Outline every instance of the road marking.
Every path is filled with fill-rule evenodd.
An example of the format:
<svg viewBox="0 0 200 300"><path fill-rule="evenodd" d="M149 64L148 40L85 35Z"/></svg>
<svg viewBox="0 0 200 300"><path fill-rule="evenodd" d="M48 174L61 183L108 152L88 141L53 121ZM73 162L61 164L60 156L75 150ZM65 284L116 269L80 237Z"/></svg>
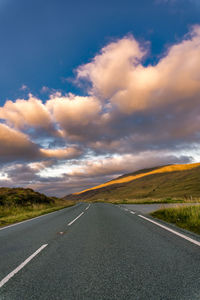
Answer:
<svg viewBox="0 0 200 300"><path fill-rule="evenodd" d="M85 210L88 210L90 206L90 203L86 208Z"/></svg>
<svg viewBox="0 0 200 300"><path fill-rule="evenodd" d="M68 222L68 226L72 225L74 222L84 214L84 212L83 212L79 215L73 220L69 223Z"/></svg>
<svg viewBox="0 0 200 300"><path fill-rule="evenodd" d="M134 211L130 211L131 214L135 214L135 212Z"/></svg>
<svg viewBox="0 0 200 300"><path fill-rule="evenodd" d="M160 227L181 237L184 239L185 239L198 246L200 246L200 242L197 241L189 237L174 230L169 228L169 227L163 225L159 223L148 218L141 215L137 215L140 217Z"/></svg>
<svg viewBox="0 0 200 300"><path fill-rule="evenodd" d="M4 278L0 281L0 288L6 283L17 273L26 265L38 254L49 244L45 244L43 245L36 251L30 256L22 263L15 269Z"/></svg>

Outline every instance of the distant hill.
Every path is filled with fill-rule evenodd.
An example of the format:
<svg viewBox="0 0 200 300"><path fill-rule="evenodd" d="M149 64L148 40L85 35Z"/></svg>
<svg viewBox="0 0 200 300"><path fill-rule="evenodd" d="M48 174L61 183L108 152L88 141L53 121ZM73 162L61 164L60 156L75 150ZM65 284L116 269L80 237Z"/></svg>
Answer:
<svg viewBox="0 0 200 300"><path fill-rule="evenodd" d="M54 199L48 197L43 194L36 192L35 191L31 189L19 188L6 188L2 187L1 189L0 187L0 206L26 206L36 204L50 204L54 202Z"/></svg>
<svg viewBox="0 0 200 300"><path fill-rule="evenodd" d="M110 200L114 200L154 198L165 198L169 197L174 198L191 199L200 197L200 163L193 164L184 164L170 165L148 169L144 169L133 173L126 174L115 179L105 183L80 192L68 195L63 199L72 200L87 200L92 201L101 200L105 201Z"/></svg>

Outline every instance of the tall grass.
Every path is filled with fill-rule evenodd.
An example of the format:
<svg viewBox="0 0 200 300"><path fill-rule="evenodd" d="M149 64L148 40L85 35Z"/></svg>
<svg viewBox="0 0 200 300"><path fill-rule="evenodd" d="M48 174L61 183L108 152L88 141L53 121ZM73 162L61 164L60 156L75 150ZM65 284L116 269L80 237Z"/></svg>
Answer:
<svg viewBox="0 0 200 300"><path fill-rule="evenodd" d="M189 200L178 198L174 198L168 197L164 198L151 198L133 199L110 199L107 197L105 198L98 198L93 200L89 199L91 198L85 199L81 202L87 202L98 203L100 202L104 203L119 204L164 204L169 203L167 204L186 203L192 203L190 204L196 203L200 203L200 198L195 198L191 200Z"/></svg>
<svg viewBox="0 0 200 300"><path fill-rule="evenodd" d="M34 204L26 206L17 206L11 205L13 206L0 206L0 227L15 223L42 215L61 209L67 207L74 205L74 201L68 201L64 202L64 201L57 200L53 203L47 204Z"/></svg>
<svg viewBox="0 0 200 300"><path fill-rule="evenodd" d="M196 205L198 206L192 206L180 207L163 209L156 211L151 214L152 216L163 220L174 224L182 228L189 230L198 234L200 234L200 205Z"/></svg>

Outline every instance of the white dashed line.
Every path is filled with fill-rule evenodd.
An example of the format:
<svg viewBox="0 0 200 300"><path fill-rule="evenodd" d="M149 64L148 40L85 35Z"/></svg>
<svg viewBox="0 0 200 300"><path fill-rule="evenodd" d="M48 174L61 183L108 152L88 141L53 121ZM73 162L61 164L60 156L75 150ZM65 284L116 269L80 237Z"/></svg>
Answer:
<svg viewBox="0 0 200 300"><path fill-rule="evenodd" d="M88 210L90 206L90 203L86 208L85 210Z"/></svg>
<svg viewBox="0 0 200 300"><path fill-rule="evenodd" d="M178 236L182 237L184 239L189 241L194 244L198 246L200 246L200 242L197 241L185 235L178 232L159 223L148 218L141 215L137 215L140 217L160 227L168 231L173 233Z"/></svg>
<svg viewBox="0 0 200 300"><path fill-rule="evenodd" d="M134 211L130 211L131 214L135 214L135 212Z"/></svg>
<svg viewBox="0 0 200 300"><path fill-rule="evenodd" d="M74 222L84 214L84 212L83 212L79 215L73 220L69 223L68 222L68 226L72 225Z"/></svg>
<svg viewBox="0 0 200 300"><path fill-rule="evenodd" d="M26 265L38 254L49 244L45 244L43 245L36 251L30 256L22 263L15 269L4 278L0 281L0 288L6 283L17 273Z"/></svg>

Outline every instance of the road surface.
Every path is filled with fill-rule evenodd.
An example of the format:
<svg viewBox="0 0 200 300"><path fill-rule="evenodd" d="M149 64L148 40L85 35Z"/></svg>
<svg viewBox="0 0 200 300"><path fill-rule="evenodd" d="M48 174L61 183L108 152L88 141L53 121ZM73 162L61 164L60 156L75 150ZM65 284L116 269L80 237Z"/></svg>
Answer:
<svg viewBox="0 0 200 300"><path fill-rule="evenodd" d="M159 209L174 207L192 206L199 205L200 205L200 203L162 203L158 204L157 203L153 204L123 204L122 206L135 211L138 212L145 213L143 214L148 214Z"/></svg>
<svg viewBox="0 0 200 300"><path fill-rule="evenodd" d="M0 230L0 300L7 300L66 300L80 299L87 300L124 300L155 300L159 299L196 300L200 300L200 241L199 237L156 220L154 224L149 216L134 212L126 208L109 204L92 204L82 203L75 206L13 226Z"/></svg>

